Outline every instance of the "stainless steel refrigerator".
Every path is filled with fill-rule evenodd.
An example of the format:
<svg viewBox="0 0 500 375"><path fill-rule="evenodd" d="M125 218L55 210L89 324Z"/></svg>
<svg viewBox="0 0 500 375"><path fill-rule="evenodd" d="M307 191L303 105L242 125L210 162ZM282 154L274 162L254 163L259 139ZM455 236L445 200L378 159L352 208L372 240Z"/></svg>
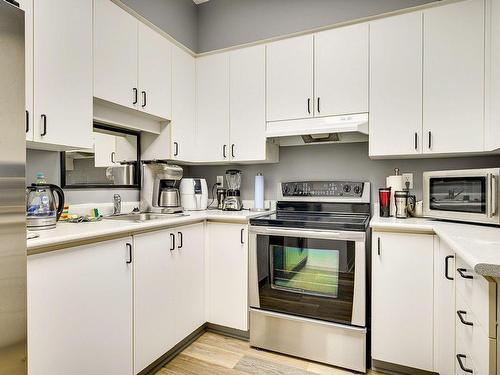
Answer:
<svg viewBox="0 0 500 375"><path fill-rule="evenodd" d="M24 27L24 12L14 5L4 0L0 0L0 374L14 375L27 373L26 342L27 293L26 288L26 260L25 167L26 154L25 143L25 70Z"/></svg>

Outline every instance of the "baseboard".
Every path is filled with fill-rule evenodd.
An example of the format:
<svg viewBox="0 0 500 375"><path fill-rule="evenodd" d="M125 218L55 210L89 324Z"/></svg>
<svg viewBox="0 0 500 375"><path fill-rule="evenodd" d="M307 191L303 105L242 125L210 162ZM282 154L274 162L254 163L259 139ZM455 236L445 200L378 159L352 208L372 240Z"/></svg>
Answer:
<svg viewBox="0 0 500 375"><path fill-rule="evenodd" d="M393 375L437 375L437 373L410 367L395 364L377 360L372 359L372 364L371 369L376 372L380 372Z"/></svg>
<svg viewBox="0 0 500 375"><path fill-rule="evenodd" d="M231 337L242 340L249 341L250 335L249 336L249 331L244 331L219 325L211 323L206 323L206 330L212 332L221 334L225 336Z"/></svg>
<svg viewBox="0 0 500 375"><path fill-rule="evenodd" d="M207 331L205 323L177 344L170 350L154 362L139 373L138 375L151 375L155 374L163 367L172 360L187 347L192 343L198 339L201 335Z"/></svg>
<svg viewBox="0 0 500 375"><path fill-rule="evenodd" d="M172 360L187 347L199 338L203 334L208 331L220 334L226 336L247 341L249 341L249 332L235 329L210 323L205 323L176 345L170 350L138 374L139 375L152 375L159 371L163 367Z"/></svg>

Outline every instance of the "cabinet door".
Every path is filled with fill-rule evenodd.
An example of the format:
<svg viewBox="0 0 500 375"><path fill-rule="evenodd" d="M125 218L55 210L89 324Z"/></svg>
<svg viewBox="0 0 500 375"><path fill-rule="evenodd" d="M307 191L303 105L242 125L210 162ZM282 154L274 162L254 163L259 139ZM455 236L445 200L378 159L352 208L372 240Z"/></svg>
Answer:
<svg viewBox="0 0 500 375"><path fill-rule="evenodd" d="M175 160L194 160L195 149L195 118L196 86L195 80L196 72L195 58L174 45L173 50L172 85L172 111L171 134L172 144L171 148L172 152L172 158Z"/></svg>
<svg viewBox="0 0 500 375"><path fill-rule="evenodd" d="M33 141L34 132L33 129L34 120L33 105L33 61L33 0L19 0L20 7L25 13L25 83L26 105L26 140Z"/></svg>
<svg viewBox="0 0 500 375"><path fill-rule="evenodd" d="M175 315L179 306L176 297L177 290L181 285L176 278L176 257L174 232L165 230L161 231L134 236L135 249L134 256L134 366L135 374L141 371L168 351L176 344L176 326Z"/></svg>
<svg viewBox="0 0 500 375"><path fill-rule="evenodd" d="M309 35L300 37L288 39L268 44L266 61L267 71L267 121L272 121L298 119L312 117L314 113L313 92L313 35Z"/></svg>
<svg viewBox="0 0 500 375"><path fill-rule="evenodd" d="M176 290L178 294L178 305L176 311L176 338L178 343L201 326L206 322L205 311L205 240L204 223L200 223L175 229L177 237L176 248L178 259L175 275L176 282L178 286Z"/></svg>
<svg viewBox="0 0 500 375"><path fill-rule="evenodd" d="M101 99L130 108L135 108L139 102L137 95L138 85L137 81L138 67L138 20L109 0L94 0L94 96Z"/></svg>
<svg viewBox="0 0 500 375"><path fill-rule="evenodd" d="M92 92L92 2L77 0L36 0L34 5L34 105L35 141L57 145L81 148L92 148L92 123L93 115Z"/></svg>
<svg viewBox="0 0 500 375"><path fill-rule="evenodd" d="M314 61L315 65L314 76L315 104L315 116L326 116L368 112L368 99L369 51L369 29L368 22L356 25L339 28L315 34L314 39Z"/></svg>
<svg viewBox="0 0 500 375"><path fill-rule="evenodd" d="M208 304L209 314L209 322L215 324L244 331L248 331L248 261L247 230L245 225L218 223L208 223L209 259L208 271L209 281L209 300Z"/></svg>
<svg viewBox="0 0 500 375"><path fill-rule="evenodd" d="M172 45L168 40L144 24L139 21L138 32L138 40L139 50L138 59L139 63L138 80L141 93L140 104L140 108L145 112L159 117L163 119L171 119L172 109Z"/></svg>
<svg viewBox="0 0 500 375"><path fill-rule="evenodd" d="M421 154L422 147L422 13L415 12L374 21L370 25L370 103L369 122L370 126L369 143L369 153L371 157Z"/></svg>
<svg viewBox="0 0 500 375"><path fill-rule="evenodd" d="M442 375L455 375L455 319L456 315L455 292L455 259L454 252L442 241L435 237L435 250L434 273L435 286L434 289L434 330L435 334L434 353L434 371Z"/></svg>
<svg viewBox="0 0 500 375"><path fill-rule="evenodd" d="M235 161L266 160L266 139L265 135L266 125L265 110L266 106L265 77L265 46L256 46L235 51L230 53L230 114L231 124L230 128L231 158Z"/></svg>
<svg viewBox="0 0 500 375"><path fill-rule="evenodd" d="M222 53L199 58L196 61L196 83L197 87L196 94L196 127L197 159L204 162L229 160L229 53Z"/></svg>
<svg viewBox="0 0 500 375"><path fill-rule="evenodd" d="M433 236L429 235L389 233L374 233L373 238L372 263L372 359L429 371L433 371Z"/></svg>
<svg viewBox="0 0 500 375"><path fill-rule="evenodd" d="M485 137L485 151L500 149L500 0L486 1L486 13L489 15L486 20L486 90Z"/></svg>
<svg viewBox="0 0 500 375"><path fill-rule="evenodd" d="M115 166L116 148L116 137L112 135L94 132L94 163L95 167L106 167Z"/></svg>
<svg viewBox="0 0 500 375"><path fill-rule="evenodd" d="M28 257L28 344L29 358L28 362L29 374L35 375L58 374L72 374L77 375L100 374L132 375L132 271L133 263L128 263L130 254L127 245L132 243L132 238L125 238L32 256Z"/></svg>
<svg viewBox="0 0 500 375"><path fill-rule="evenodd" d="M439 153L483 151L484 145L484 0L468 0L435 8L424 11L424 90L423 95L424 153Z"/></svg>

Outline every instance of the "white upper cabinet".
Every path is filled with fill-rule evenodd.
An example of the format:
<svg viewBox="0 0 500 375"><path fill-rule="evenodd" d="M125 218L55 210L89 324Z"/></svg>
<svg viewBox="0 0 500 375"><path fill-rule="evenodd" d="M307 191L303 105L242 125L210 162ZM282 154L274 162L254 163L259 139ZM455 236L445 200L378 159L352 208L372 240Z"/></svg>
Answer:
<svg viewBox="0 0 500 375"><path fill-rule="evenodd" d="M267 57L266 61L267 71L267 121L290 120L312 117L314 113L313 72L313 35L305 36L278 41L267 45Z"/></svg>
<svg viewBox="0 0 500 375"><path fill-rule="evenodd" d="M484 93L485 83L484 34L485 30L484 13L484 0L467 0L424 11L424 48L423 117L424 153L453 153L484 151Z"/></svg>
<svg viewBox="0 0 500 375"><path fill-rule="evenodd" d="M485 140L485 148L487 151L500 149L500 0L490 0L486 2L487 9L486 14L490 14L486 19L486 87Z"/></svg>
<svg viewBox="0 0 500 375"><path fill-rule="evenodd" d="M135 108L139 101L137 71L138 73L138 20L109 0L94 0L94 96L104 100L130 108Z"/></svg>
<svg viewBox="0 0 500 375"><path fill-rule="evenodd" d="M171 155L173 160L190 160L194 159L195 151L195 127L196 75L196 69L195 58L188 53L174 46L172 56L172 121L170 125L171 129Z"/></svg>
<svg viewBox="0 0 500 375"><path fill-rule="evenodd" d="M139 103L141 111L157 116L161 118L170 119L172 111L172 45L168 40L144 24L138 22L138 36L139 56L138 54L139 68L138 79L140 91L140 98Z"/></svg>
<svg viewBox="0 0 500 375"><path fill-rule="evenodd" d="M373 234L372 249L372 359L428 371L433 371L433 333L433 236L419 234L385 233L378 232Z"/></svg>
<svg viewBox="0 0 500 375"><path fill-rule="evenodd" d="M230 103L229 90L229 53L221 53L199 58L196 61L196 82L197 86L196 95L196 120L197 160L208 162L212 162L229 160L230 155L229 136L229 107Z"/></svg>
<svg viewBox="0 0 500 375"><path fill-rule="evenodd" d="M370 74L369 153L371 157L420 154L422 149L422 12L413 12L372 22L370 26Z"/></svg>
<svg viewBox="0 0 500 375"><path fill-rule="evenodd" d="M369 26L367 22L355 25L339 28L319 33L314 35L314 68L315 116L326 116L368 112L368 85L369 63Z"/></svg>
<svg viewBox="0 0 500 375"><path fill-rule="evenodd" d="M266 94L265 71L266 67L265 56L265 45L237 50L230 53L230 157L235 161L266 160L266 139L265 135L266 125L266 116L265 112L266 104Z"/></svg>
<svg viewBox="0 0 500 375"><path fill-rule="evenodd" d="M34 114L33 118L34 132L33 140L37 142L63 148L92 148L92 2L77 0L36 0L33 11L34 17L33 37L34 53Z"/></svg>
<svg viewBox="0 0 500 375"><path fill-rule="evenodd" d="M32 141L34 136L33 125L34 114L33 111L34 101L33 94L33 43L33 0L19 0L20 7L25 13L25 84L26 106L26 141Z"/></svg>

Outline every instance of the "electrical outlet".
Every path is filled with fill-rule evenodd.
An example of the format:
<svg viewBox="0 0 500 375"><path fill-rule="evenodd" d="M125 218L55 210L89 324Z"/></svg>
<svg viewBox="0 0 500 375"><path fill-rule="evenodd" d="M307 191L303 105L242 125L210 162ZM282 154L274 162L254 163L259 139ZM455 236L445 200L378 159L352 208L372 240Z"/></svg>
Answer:
<svg viewBox="0 0 500 375"><path fill-rule="evenodd" d="M411 189L413 189L413 173L404 173L402 174L403 180L403 185L406 189L407 181L409 184L408 188Z"/></svg>
<svg viewBox="0 0 500 375"><path fill-rule="evenodd" d="M217 181L216 179L217 184L221 187L223 187L224 177L225 176L217 176Z"/></svg>

